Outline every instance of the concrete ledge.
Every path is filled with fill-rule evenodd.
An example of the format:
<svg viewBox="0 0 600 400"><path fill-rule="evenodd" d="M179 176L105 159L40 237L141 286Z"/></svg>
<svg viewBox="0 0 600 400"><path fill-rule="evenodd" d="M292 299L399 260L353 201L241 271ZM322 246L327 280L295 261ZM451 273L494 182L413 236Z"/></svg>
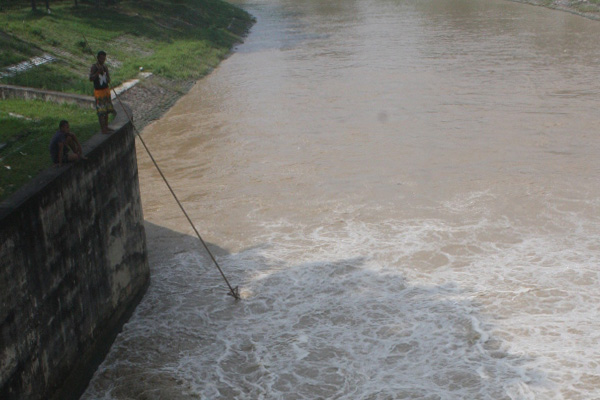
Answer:
<svg viewBox="0 0 600 400"><path fill-rule="evenodd" d="M95 101L93 96L89 96L66 93L33 88L9 85L0 85L0 99L11 99L13 98L30 100L35 99L60 103L76 104L85 107L95 107Z"/></svg>
<svg viewBox="0 0 600 400"><path fill-rule="evenodd" d="M53 91L12 85L0 84L0 99L20 99L31 100L36 99L58 103L76 104L83 107L89 107L93 108L95 104L94 96L89 96ZM113 89L111 93L111 97L114 101L115 97L124 93L140 82L140 79L144 79L152 76L152 73L143 72L139 74L139 79L132 79L125 82L121 85Z"/></svg>

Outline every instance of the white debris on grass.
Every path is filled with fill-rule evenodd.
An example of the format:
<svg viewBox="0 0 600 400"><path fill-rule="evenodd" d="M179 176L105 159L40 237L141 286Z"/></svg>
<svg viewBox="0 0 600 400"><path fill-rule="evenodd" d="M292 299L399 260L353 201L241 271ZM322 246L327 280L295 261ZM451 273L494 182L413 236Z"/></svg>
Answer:
<svg viewBox="0 0 600 400"><path fill-rule="evenodd" d="M32 68L48 63L56 61L56 60L52 55L48 54L43 54L43 55L29 59L18 64L5 68L4 71L0 71L0 78L11 77L15 75L26 71Z"/></svg>

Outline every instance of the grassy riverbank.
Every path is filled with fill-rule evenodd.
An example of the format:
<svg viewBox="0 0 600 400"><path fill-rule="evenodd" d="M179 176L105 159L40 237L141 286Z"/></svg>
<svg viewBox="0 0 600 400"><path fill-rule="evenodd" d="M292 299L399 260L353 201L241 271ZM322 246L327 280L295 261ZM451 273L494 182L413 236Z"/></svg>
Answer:
<svg viewBox="0 0 600 400"><path fill-rule="evenodd" d="M9 100L3 100L0 109L0 119L1 123L0 131L0 200L12 193L41 170L48 168L51 164L48 147L51 138L58 129L58 120L56 116L69 121L73 131L82 144L97 131L98 121L95 112L92 108L84 109L74 105L62 105L41 101Z"/></svg>
<svg viewBox="0 0 600 400"><path fill-rule="evenodd" d="M42 6L37 12L31 12L27 2L23 2L23 8L13 8L0 12L0 73L8 67L37 56L49 55L54 61L17 74L0 77L0 83L12 84L89 95L92 91L87 75L96 51L103 49L109 53L108 64L111 69L114 86L137 76L141 67L154 75L120 97L132 107L136 124L140 128L160 116L198 79L210 72L229 52L232 46L240 40L252 23L252 17L244 11L220 0L122 0L112 6L97 8L90 3L80 3L76 8L72 1L52 0L52 14L46 13ZM60 119L67 118L80 127L76 131L82 140L98 129L97 122L88 110L80 110L82 120L78 119L77 109L67 110L59 106L28 105L4 100L0 106L0 201L42 169L50 166L46 143ZM600 19L600 0L512 0L519 2L566 11L594 19ZM26 118L11 117L9 113L21 115ZM31 140L38 144L26 144Z"/></svg>
<svg viewBox="0 0 600 400"><path fill-rule="evenodd" d="M53 0L51 15L41 9L33 13L24 1L23 7L0 12L0 72L9 72L8 67L44 54L54 61L18 73L1 76L0 83L90 95L94 92L87 76L96 51L103 49L107 52L113 87L138 76L141 67L154 75L120 97L132 107L138 128L157 118L191 87L194 81L209 73L230 51L234 44L240 42L253 22L253 18L245 11L219 0L123 0L112 6L97 8L91 4L80 2L76 8L72 2ZM100 128L93 110L38 102L3 100L0 106L0 200L8 196L43 169L51 166L48 151L48 143L60 119L68 119L82 143Z"/></svg>
<svg viewBox="0 0 600 400"><path fill-rule="evenodd" d="M245 32L251 21L251 16L244 11L220 0L145 0L141 1L123 0L113 6L98 8L85 2L76 7L71 3L52 2L52 14L25 8L0 13L0 68L44 54L49 54L55 61L15 75L0 78L0 83L4 83L90 95L90 85L87 79L89 68L95 59L94 54L100 50L106 51L114 87L125 80L136 77L141 67L146 71L171 79L195 80L206 74L222 60Z"/></svg>

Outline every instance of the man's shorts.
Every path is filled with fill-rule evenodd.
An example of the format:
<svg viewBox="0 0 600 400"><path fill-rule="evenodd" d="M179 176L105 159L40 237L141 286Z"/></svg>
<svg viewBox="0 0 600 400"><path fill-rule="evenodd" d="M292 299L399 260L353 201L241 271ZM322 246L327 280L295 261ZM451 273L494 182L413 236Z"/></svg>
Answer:
<svg viewBox="0 0 600 400"><path fill-rule="evenodd" d="M96 102L96 110L98 115L100 116L115 112L111 99L111 93L109 88L103 89L94 89L94 95Z"/></svg>

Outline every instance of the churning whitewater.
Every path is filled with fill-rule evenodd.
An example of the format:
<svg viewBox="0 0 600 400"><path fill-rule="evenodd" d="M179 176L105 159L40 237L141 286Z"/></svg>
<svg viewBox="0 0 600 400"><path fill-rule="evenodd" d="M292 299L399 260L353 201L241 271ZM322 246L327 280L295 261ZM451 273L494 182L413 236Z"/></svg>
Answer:
<svg viewBox="0 0 600 400"><path fill-rule="evenodd" d="M147 127L142 134L232 284L240 287L241 301L235 301L144 154L138 152L152 275L151 287L94 377L82 399L431 399L600 399L600 274L599 116L600 84L596 78L600 61L600 23L563 13L502 1L456 0L239 0L258 20L246 42L210 76L199 82L163 119Z"/></svg>

